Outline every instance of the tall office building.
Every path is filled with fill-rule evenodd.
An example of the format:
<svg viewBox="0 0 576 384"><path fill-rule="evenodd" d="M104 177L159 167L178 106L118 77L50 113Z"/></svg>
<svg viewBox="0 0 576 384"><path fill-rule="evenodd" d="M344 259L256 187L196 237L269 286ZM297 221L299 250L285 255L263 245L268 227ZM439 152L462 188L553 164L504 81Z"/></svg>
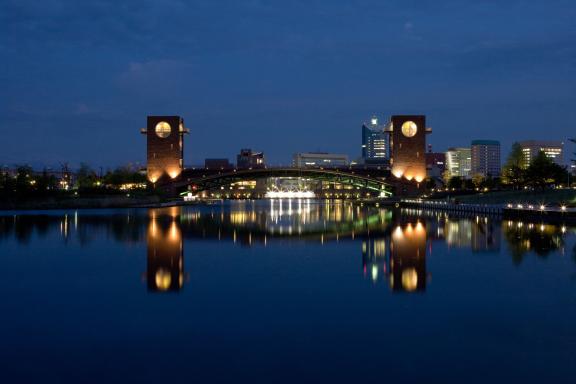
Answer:
<svg viewBox="0 0 576 384"><path fill-rule="evenodd" d="M485 177L498 177L501 172L500 147L499 141L491 140L473 140L471 143L471 175L481 175Z"/></svg>
<svg viewBox="0 0 576 384"><path fill-rule="evenodd" d="M348 156L344 154L338 154L324 153L320 152L318 153L298 153L294 154L293 159L293 166L298 168L313 167L343 167L348 166L349 162L348 160Z"/></svg>
<svg viewBox="0 0 576 384"><path fill-rule="evenodd" d="M386 126L379 124L377 117L372 117L369 123L364 123L362 126L362 157L365 164L380 164L387 163L389 159L389 133L384 131Z"/></svg>
<svg viewBox="0 0 576 384"><path fill-rule="evenodd" d="M467 178L471 176L471 148L464 148L460 147L458 148L450 148L446 153L446 168L449 172L451 177L460 177Z"/></svg>
<svg viewBox="0 0 576 384"><path fill-rule="evenodd" d="M563 151L563 142L557 141L550 141L530 140L525 141L519 141L524 157L524 166L528 167L533 159L537 156L537 154L541 151L550 159L560 166L564 166Z"/></svg>

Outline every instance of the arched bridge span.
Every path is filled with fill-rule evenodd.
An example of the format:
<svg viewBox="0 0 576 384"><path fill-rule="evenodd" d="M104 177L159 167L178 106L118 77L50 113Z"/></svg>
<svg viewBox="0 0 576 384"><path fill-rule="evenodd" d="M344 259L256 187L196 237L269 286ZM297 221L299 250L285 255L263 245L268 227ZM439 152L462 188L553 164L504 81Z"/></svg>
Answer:
<svg viewBox="0 0 576 384"><path fill-rule="evenodd" d="M393 185L384 179L376 177L356 173L355 171L344 171L336 169L306 168L255 168L253 169L238 169L230 171L218 171L218 173L203 171L193 173L184 171L180 179L172 184L176 189L188 189L198 192L215 189L237 182L245 180L275 177L305 178L315 180L335 182L380 192L388 196L392 195Z"/></svg>

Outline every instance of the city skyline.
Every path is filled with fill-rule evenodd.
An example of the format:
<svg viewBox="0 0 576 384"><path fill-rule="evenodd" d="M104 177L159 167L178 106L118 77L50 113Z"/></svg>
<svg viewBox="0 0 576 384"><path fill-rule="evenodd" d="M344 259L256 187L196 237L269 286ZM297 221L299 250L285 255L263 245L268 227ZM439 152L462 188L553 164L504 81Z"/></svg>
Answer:
<svg viewBox="0 0 576 384"><path fill-rule="evenodd" d="M288 163L294 152L319 151L349 154L354 159L358 154L358 124L373 115L425 113L435 133L428 140L436 151L467 144L474 138L499 139L504 153L516 139L554 139L566 142L575 125L576 51L574 47L576 4L565 0L549 5L538 1L490 3L444 1L424 4L412 2L369 2L353 5L342 2L298 2L273 6L255 1L220 4L190 3L124 4L103 1L96 3L5 2L1 4L0 58L4 62L0 128L4 138L0 144L0 164L28 163L56 165L66 160L74 165L85 160L95 165L110 166L145 160L144 141L135 145L134 132L146 125L143 116L154 114L177 114L185 117L192 134L184 153L189 164L201 164L206 157L231 157L242 147L264 151L272 164ZM230 140L220 142L221 133Z"/></svg>

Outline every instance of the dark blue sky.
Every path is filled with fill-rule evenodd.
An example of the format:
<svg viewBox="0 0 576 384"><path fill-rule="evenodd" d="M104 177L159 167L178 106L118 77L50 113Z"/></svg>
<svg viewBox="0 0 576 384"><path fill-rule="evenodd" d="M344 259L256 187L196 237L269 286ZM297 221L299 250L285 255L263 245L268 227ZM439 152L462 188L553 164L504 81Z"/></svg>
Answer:
<svg viewBox="0 0 576 384"><path fill-rule="evenodd" d="M186 164L202 164L204 157L233 157L242 146L264 151L272 164L289 163L293 152L317 150L348 153L352 159L360 155L361 123L373 114L383 117L405 113L426 114L434 133L428 138L436 150L469 143L472 138L500 139L506 152L513 139L564 139L576 133L576 1L572 0L435 0L363 1L315 0L153 1L0 0L0 164L22 163L47 164L89 162L95 166L113 166L144 160L145 140L139 134L148 114L180 114L192 132L186 139Z"/></svg>

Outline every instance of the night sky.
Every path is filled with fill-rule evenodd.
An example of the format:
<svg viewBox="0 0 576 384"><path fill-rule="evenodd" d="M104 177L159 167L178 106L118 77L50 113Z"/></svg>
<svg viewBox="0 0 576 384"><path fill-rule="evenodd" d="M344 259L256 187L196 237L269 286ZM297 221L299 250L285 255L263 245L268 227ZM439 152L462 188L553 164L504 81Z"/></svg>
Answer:
<svg viewBox="0 0 576 384"><path fill-rule="evenodd" d="M576 133L576 0L430 0L368 1L312 0L156 1L0 0L0 166L27 163L37 166L86 161L95 166L114 166L145 161L145 137L139 134L148 114L179 114L192 132L186 139L185 164L202 164L205 157L234 157L241 147L264 151L271 164L289 164L293 152L326 151L348 154L352 160L360 155L361 124L375 114L381 118L404 113L425 114L434 133L427 138L436 150L469 145L471 139L501 139L504 157L514 139L564 139Z"/></svg>

